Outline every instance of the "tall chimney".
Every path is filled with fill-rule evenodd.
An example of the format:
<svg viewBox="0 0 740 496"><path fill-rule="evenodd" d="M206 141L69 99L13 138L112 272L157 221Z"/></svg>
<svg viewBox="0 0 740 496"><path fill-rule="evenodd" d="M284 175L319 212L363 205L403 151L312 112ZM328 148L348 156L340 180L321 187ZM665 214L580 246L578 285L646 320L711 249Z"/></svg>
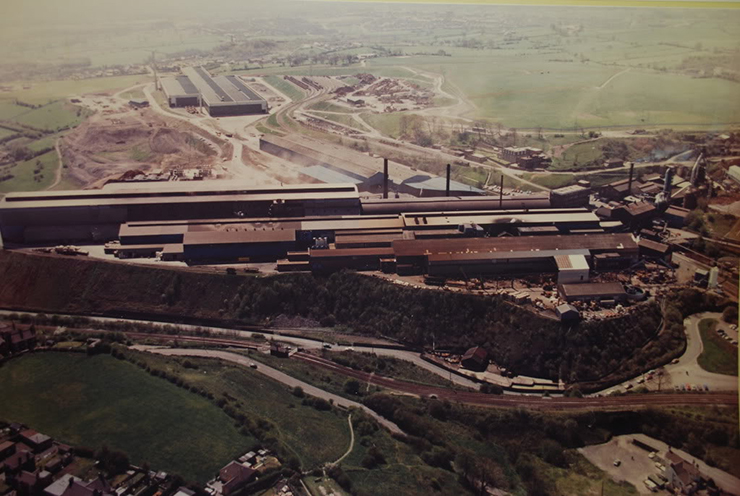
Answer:
<svg viewBox="0 0 740 496"><path fill-rule="evenodd" d="M447 164L446 186L446 196L449 197L450 195L450 188L451 168L451 164Z"/></svg>
<svg viewBox="0 0 740 496"><path fill-rule="evenodd" d="M384 157L384 175L383 194L383 198L386 199L388 198L388 179L389 181L388 174L389 176L388 169L388 159Z"/></svg>
<svg viewBox="0 0 740 496"><path fill-rule="evenodd" d="M631 162L629 176L627 194L628 196L632 194L631 191L631 186L633 181L634 163L635 162Z"/></svg>
<svg viewBox="0 0 740 496"><path fill-rule="evenodd" d="M504 180L504 176L503 172L501 176L500 191L500 203L499 208L502 209L503 209L503 194Z"/></svg>
<svg viewBox="0 0 740 496"><path fill-rule="evenodd" d="M674 169L671 167L667 167L664 178L664 186L663 190L666 200L670 200L671 195L672 191L672 185Z"/></svg>

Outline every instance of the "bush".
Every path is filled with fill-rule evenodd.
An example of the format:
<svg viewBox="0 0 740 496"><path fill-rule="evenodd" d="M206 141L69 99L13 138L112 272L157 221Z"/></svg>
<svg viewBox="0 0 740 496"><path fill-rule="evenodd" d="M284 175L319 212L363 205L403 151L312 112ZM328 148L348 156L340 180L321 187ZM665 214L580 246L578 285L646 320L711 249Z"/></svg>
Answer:
<svg viewBox="0 0 740 496"><path fill-rule="evenodd" d="M293 388L292 393L295 396L299 398L304 398L305 394L303 390L300 386L297 386Z"/></svg>

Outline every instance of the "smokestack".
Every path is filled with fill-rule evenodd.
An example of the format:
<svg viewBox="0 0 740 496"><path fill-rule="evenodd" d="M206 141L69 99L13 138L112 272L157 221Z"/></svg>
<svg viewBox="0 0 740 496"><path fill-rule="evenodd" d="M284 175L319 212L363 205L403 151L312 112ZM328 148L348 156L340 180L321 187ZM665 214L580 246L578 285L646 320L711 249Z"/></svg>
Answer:
<svg viewBox="0 0 740 496"><path fill-rule="evenodd" d="M631 162L629 176L628 184L627 195L631 195L631 186L633 181L634 163L635 162Z"/></svg>
<svg viewBox="0 0 740 496"><path fill-rule="evenodd" d="M384 175L383 194L383 198L386 199L388 198L388 181L389 179L388 174L389 176L388 169L388 159L384 157Z"/></svg>
<svg viewBox="0 0 740 496"><path fill-rule="evenodd" d="M503 172L501 176L500 191L500 203L499 208L502 209L503 209L503 193L504 181L504 177Z"/></svg>
<svg viewBox="0 0 740 496"><path fill-rule="evenodd" d="M664 185L663 192L666 198L666 200L670 200L672 189L672 185L673 175L674 171L672 167L667 167L664 178Z"/></svg>
<svg viewBox="0 0 740 496"><path fill-rule="evenodd" d="M451 164L447 164L446 188L446 196L449 197L450 195L450 186L451 168Z"/></svg>

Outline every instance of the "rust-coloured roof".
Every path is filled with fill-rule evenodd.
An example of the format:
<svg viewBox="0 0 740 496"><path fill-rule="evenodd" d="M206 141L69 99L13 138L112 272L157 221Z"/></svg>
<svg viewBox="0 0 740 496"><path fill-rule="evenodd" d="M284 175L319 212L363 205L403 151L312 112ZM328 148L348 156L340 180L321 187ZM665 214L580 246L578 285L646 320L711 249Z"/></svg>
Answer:
<svg viewBox="0 0 740 496"><path fill-rule="evenodd" d="M626 249L637 250L637 245L631 234L620 234L599 234L577 235L506 237L496 238L459 238L453 239L397 240L393 242L393 248L397 257L410 256L419 256L448 253L474 253L522 251L571 250L575 249L604 250L616 251Z"/></svg>

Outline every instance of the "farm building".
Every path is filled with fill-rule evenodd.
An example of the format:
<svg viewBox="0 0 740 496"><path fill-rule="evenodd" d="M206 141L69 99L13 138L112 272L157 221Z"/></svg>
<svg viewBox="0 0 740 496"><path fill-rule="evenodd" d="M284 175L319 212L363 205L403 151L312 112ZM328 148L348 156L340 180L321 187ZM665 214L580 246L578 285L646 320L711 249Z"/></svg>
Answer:
<svg viewBox="0 0 740 496"><path fill-rule="evenodd" d="M203 67L190 67L183 70L184 74L175 78L166 78L162 80L162 87L170 107L195 106L203 106L211 116L229 116L262 113L267 112L267 102L246 85L237 75L223 75L212 77Z"/></svg>

